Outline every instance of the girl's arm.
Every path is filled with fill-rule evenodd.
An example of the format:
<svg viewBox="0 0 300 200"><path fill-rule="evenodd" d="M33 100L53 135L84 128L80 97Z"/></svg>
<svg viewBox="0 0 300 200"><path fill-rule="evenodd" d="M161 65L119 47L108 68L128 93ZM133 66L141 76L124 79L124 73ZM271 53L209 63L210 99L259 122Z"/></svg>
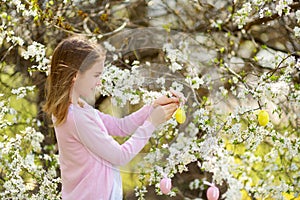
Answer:
<svg viewBox="0 0 300 200"><path fill-rule="evenodd" d="M153 110L153 106L149 105L146 105L137 111L123 118L118 118L102 113L98 111L98 115L102 120L105 125L106 129L107 129L109 134L113 136L127 136L132 134L138 127L142 125L149 116Z"/></svg>
<svg viewBox="0 0 300 200"><path fill-rule="evenodd" d="M109 115L106 115L100 112L98 112L100 117L106 126L107 129L110 135L117 136L125 136L129 135L141 125L142 125L149 116L153 110L155 108L158 106L162 106L174 103L179 104L179 99L178 94L175 94L173 90L172 93L175 97L171 98L169 98L166 96L162 96L155 100L152 105L147 105L143 107L139 110L135 112L130 115L120 119L121 118L116 118Z"/></svg>
<svg viewBox="0 0 300 200"><path fill-rule="evenodd" d="M75 112L73 116L74 125L76 129L75 132L76 135L83 145L87 147L95 156L106 160L115 165L123 165L129 162L146 144L151 136L152 132L155 130L155 126L147 120L139 120L144 122L125 143L121 145L117 142L109 135L105 132L105 128L101 122L95 117L96 113L90 111L80 110ZM137 117L134 115L133 120Z"/></svg>

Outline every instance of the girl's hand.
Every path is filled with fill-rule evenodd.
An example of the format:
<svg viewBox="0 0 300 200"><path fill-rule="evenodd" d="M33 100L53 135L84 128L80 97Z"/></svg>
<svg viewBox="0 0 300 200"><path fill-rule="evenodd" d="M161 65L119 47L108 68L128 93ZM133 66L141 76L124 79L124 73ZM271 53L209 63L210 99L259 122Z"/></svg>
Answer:
<svg viewBox="0 0 300 200"><path fill-rule="evenodd" d="M170 98L166 96L162 96L158 98L153 102L153 107L156 108L158 106L162 106L172 103L176 103L179 107L179 98L175 97L172 97Z"/></svg>
<svg viewBox="0 0 300 200"><path fill-rule="evenodd" d="M171 103L161 106L160 105L156 106L150 115L147 120L149 121L156 127L161 124L165 122L171 118L173 114L176 110L178 107L177 101L176 103Z"/></svg>
<svg viewBox="0 0 300 200"><path fill-rule="evenodd" d="M183 93L176 91L175 90L171 88L170 91L172 95L179 99L181 105L185 104L187 100L185 96L184 97Z"/></svg>

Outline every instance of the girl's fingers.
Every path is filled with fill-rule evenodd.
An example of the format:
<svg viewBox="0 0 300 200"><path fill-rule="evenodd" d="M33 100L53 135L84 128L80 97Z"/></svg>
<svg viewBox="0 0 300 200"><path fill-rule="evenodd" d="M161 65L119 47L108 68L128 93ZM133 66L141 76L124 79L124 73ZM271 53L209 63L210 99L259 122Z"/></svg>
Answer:
<svg viewBox="0 0 300 200"><path fill-rule="evenodd" d="M165 102L165 106L167 104L175 103L179 103L179 98L173 98L175 97L171 98L167 98Z"/></svg>
<svg viewBox="0 0 300 200"><path fill-rule="evenodd" d="M170 91L172 94L173 95L178 98L182 100L181 101L183 102L183 104L188 100L184 97L183 93L176 91L175 90L171 88Z"/></svg>
<svg viewBox="0 0 300 200"><path fill-rule="evenodd" d="M171 103L169 104L168 104L164 106L163 107L165 114L166 119L170 119L171 118L173 114L176 110L178 108L178 104L176 103Z"/></svg>
<svg viewBox="0 0 300 200"><path fill-rule="evenodd" d="M149 117L146 119L149 121L155 126L157 126L162 123L170 119L178 107L178 103L170 103L163 106L157 105L151 113Z"/></svg>
<svg viewBox="0 0 300 200"><path fill-rule="evenodd" d="M170 98L166 96L163 96L160 100L161 103L165 105L167 104L179 102L179 99L177 98L172 97Z"/></svg>
<svg viewBox="0 0 300 200"><path fill-rule="evenodd" d="M179 101L179 98L169 98L166 96L162 96L160 97L154 101L154 107L158 106L159 105L163 106L171 103L177 103L178 105Z"/></svg>

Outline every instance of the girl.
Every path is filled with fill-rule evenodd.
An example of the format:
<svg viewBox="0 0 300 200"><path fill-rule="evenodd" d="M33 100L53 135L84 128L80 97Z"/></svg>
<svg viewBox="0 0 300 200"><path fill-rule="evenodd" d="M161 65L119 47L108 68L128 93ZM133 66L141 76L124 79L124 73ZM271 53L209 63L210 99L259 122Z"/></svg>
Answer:
<svg viewBox="0 0 300 200"><path fill-rule="evenodd" d="M122 185L119 171L116 167L128 163L146 144L152 133L158 125L170 119L177 108L179 104L179 97L175 94L176 98L170 98L163 96L157 99L150 105L146 105L134 113L122 119L117 118L102 113L95 109L84 100L94 98L94 90L96 86L100 84L100 76L104 66L105 56L105 52L102 47L91 43L87 39L76 37L72 37L61 41L54 51L51 62L51 70L47 79L46 96L46 102L44 106L44 111L52 116L56 136L58 144L60 166L62 182L62 198L65 200L117 200L122 199ZM114 140L112 136L127 136L132 134L130 138L124 143L120 144Z"/></svg>

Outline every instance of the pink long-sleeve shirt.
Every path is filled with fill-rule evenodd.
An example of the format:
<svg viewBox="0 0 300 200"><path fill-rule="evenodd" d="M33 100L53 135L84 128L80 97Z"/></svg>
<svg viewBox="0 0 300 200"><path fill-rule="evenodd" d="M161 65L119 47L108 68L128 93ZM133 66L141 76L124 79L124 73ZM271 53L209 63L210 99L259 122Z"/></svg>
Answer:
<svg viewBox="0 0 300 200"><path fill-rule="evenodd" d="M129 162L134 156L138 154L146 144L155 128L152 123L146 120L153 108L149 105L145 106L136 112L122 119L117 118L101 113L86 103L81 107L71 104L68 111L66 122L61 125L54 127L57 139L59 151L59 158L62 182L62 198L65 200L108 200L111 194L114 179L113 167L123 165ZM114 140L112 136L126 136L132 134L130 138L124 143L120 144Z"/></svg>

